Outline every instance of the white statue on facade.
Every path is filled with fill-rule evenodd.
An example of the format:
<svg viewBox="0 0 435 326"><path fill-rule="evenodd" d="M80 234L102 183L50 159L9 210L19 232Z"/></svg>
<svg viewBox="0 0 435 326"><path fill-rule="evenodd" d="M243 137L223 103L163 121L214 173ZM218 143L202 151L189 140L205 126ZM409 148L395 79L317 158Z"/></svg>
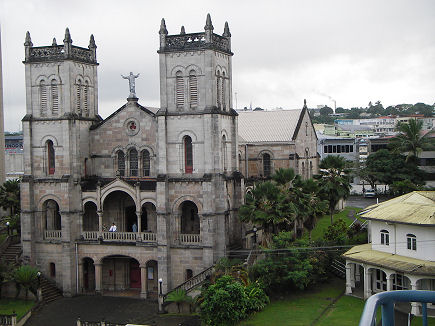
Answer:
<svg viewBox="0 0 435 326"><path fill-rule="evenodd" d="M127 76L120 75L124 79L128 79L129 83L129 85L130 93L129 98L136 98L135 89L135 79L139 77L140 73L139 73L136 75L134 75L131 71L130 74Z"/></svg>

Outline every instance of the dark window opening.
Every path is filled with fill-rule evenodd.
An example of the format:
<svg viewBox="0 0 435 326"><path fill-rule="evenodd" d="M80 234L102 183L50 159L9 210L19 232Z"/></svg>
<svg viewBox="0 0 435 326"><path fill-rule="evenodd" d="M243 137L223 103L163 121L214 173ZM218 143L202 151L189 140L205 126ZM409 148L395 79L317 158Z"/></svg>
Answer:
<svg viewBox="0 0 435 326"><path fill-rule="evenodd" d="M193 154L192 141L191 137L185 135L184 140L185 168L185 173L192 173L193 171Z"/></svg>
<svg viewBox="0 0 435 326"><path fill-rule="evenodd" d="M48 162L48 174L50 174L50 175L55 173L55 151L53 143L51 140L48 140L47 143Z"/></svg>

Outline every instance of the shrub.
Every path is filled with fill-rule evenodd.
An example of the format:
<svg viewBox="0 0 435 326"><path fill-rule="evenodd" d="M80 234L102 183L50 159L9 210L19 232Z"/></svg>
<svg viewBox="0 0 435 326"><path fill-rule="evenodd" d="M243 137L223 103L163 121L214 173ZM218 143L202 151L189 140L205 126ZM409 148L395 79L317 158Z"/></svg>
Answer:
<svg viewBox="0 0 435 326"><path fill-rule="evenodd" d="M255 312L263 310L268 303L270 302L269 298L264 291L260 285L260 283L256 281L252 283L245 287L245 292L247 296L248 300L247 301L247 313Z"/></svg>

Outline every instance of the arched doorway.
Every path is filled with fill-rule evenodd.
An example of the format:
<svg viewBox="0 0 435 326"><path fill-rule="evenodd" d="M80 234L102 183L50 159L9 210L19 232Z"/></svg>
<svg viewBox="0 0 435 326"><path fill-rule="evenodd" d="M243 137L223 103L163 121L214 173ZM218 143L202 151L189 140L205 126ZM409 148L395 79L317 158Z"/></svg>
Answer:
<svg viewBox="0 0 435 326"><path fill-rule="evenodd" d="M142 205L141 224L141 232L149 232L156 233L157 231L157 220L156 207L151 203L149 202Z"/></svg>
<svg viewBox="0 0 435 326"><path fill-rule="evenodd" d="M98 231L99 228L98 221L97 206L92 202L86 202L84 206L83 223L83 231Z"/></svg>
<svg viewBox="0 0 435 326"><path fill-rule="evenodd" d="M136 205L134 201L130 195L125 192L121 191L114 191L107 196L104 201L103 208L103 226L106 226L107 231L112 224L115 223L118 232L132 232L133 223L137 224Z"/></svg>
<svg viewBox="0 0 435 326"><path fill-rule="evenodd" d="M158 287L158 271L157 267L158 267L157 261L153 260L151 260L146 263L146 271L147 293L147 298L157 299L159 290Z"/></svg>
<svg viewBox="0 0 435 326"><path fill-rule="evenodd" d="M83 268L82 273L83 271L83 284L82 286L84 291L86 292L90 291L91 292L95 291L95 268L93 259L87 257L83 259L82 269Z"/></svg>
<svg viewBox="0 0 435 326"><path fill-rule="evenodd" d="M198 209L195 203L191 201L186 201L181 204L181 234L200 234L200 222L198 214Z"/></svg>
<svg viewBox="0 0 435 326"><path fill-rule="evenodd" d="M43 205L43 222L44 230L61 230L61 217L60 213L59 206L56 201L50 199L50 200L45 201Z"/></svg>
<svg viewBox="0 0 435 326"><path fill-rule="evenodd" d="M102 261L102 286L103 290L106 294L117 295L121 295L138 296L140 292L141 284L140 264L136 259L128 256L120 255L113 255L105 257Z"/></svg>

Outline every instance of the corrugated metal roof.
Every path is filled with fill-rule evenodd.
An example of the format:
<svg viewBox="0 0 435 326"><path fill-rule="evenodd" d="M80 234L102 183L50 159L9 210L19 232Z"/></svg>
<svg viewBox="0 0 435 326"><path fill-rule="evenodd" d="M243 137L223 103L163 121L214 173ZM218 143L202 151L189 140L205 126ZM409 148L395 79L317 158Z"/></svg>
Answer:
<svg viewBox="0 0 435 326"><path fill-rule="evenodd" d="M430 225L435 226L435 191L415 191L410 193L409 193L381 203L370 206L365 209L366 213L360 214L363 218L401 223L423 225Z"/></svg>
<svg viewBox="0 0 435 326"><path fill-rule="evenodd" d="M371 264L377 266L391 269L400 272L418 275L435 275L435 262L417 259L393 254L375 250L372 251L371 244L364 244L362 245L355 246L342 255L345 258L358 262Z"/></svg>
<svg viewBox="0 0 435 326"><path fill-rule="evenodd" d="M299 119L302 109L296 110L287 110L265 111L251 111L247 112L243 111L238 111L238 131L241 142L286 142L291 141Z"/></svg>

